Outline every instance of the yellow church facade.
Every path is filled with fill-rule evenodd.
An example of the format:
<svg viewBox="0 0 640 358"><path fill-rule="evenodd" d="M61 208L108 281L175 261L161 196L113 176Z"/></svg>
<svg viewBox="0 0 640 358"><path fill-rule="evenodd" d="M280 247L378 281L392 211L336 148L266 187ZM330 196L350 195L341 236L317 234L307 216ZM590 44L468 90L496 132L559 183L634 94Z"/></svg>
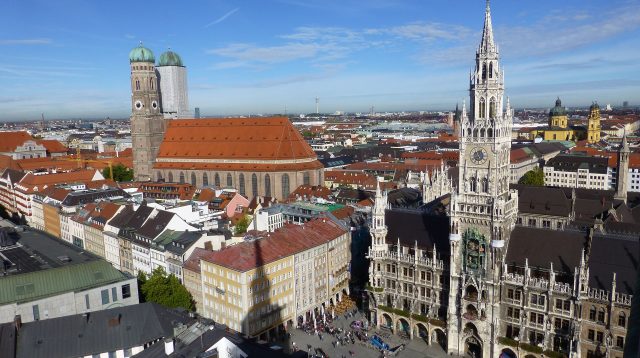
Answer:
<svg viewBox="0 0 640 358"><path fill-rule="evenodd" d="M554 107L550 110L548 126L534 129L530 132L530 138L535 138L539 137L545 140L577 141L586 139L590 143L595 143L599 141L601 136L600 117L600 109L596 102L590 107L590 111L587 123L587 127L569 125L567 110L562 105L561 101L558 97Z"/></svg>

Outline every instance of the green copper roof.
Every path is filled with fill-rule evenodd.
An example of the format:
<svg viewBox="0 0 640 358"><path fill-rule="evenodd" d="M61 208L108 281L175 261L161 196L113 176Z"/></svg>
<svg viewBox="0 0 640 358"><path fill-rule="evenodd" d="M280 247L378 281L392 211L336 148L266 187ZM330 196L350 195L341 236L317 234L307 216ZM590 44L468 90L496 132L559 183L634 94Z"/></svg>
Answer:
<svg viewBox="0 0 640 358"><path fill-rule="evenodd" d="M563 116L567 115L566 109L562 106L560 98L559 98L556 100L555 107L551 109L549 115L552 116Z"/></svg>
<svg viewBox="0 0 640 358"><path fill-rule="evenodd" d="M97 260L84 263L73 264L65 266L21 274L10 275L0 279L0 305L16 302L27 302L68 292L77 292L125 280L126 276L112 266L109 262L102 260Z"/></svg>
<svg viewBox="0 0 640 358"><path fill-rule="evenodd" d="M131 50L129 54L129 58L130 62L148 62L153 63L155 62L155 58L152 51L144 47L143 47L142 43L138 46Z"/></svg>
<svg viewBox="0 0 640 358"><path fill-rule="evenodd" d="M170 50L167 51L163 53L162 53L159 59L158 66L183 66L183 63L180 56L176 53Z"/></svg>

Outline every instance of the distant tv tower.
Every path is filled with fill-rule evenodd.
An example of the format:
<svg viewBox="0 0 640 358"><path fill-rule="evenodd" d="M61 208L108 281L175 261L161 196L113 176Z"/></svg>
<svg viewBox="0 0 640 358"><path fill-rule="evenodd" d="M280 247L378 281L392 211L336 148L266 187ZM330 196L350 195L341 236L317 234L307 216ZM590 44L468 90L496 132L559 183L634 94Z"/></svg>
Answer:
<svg viewBox="0 0 640 358"><path fill-rule="evenodd" d="M315 98L316 108L316 114L319 114L319 97L317 97Z"/></svg>

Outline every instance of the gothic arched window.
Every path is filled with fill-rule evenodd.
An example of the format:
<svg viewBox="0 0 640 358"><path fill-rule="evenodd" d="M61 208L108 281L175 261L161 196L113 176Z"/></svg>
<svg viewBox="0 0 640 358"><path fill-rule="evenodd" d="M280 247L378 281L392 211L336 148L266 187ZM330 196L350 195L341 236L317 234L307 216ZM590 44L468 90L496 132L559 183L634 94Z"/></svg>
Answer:
<svg viewBox="0 0 640 358"><path fill-rule="evenodd" d="M162 176L161 172L157 172L157 180L158 182L162 181Z"/></svg>
<svg viewBox="0 0 640 358"><path fill-rule="evenodd" d="M486 106L485 99L483 98L480 99L479 108L479 118L485 118L486 116Z"/></svg>
<svg viewBox="0 0 640 358"><path fill-rule="evenodd" d="M290 189L289 175L285 173L282 177L282 194L283 198L289 197Z"/></svg>
<svg viewBox="0 0 640 358"><path fill-rule="evenodd" d="M191 176L191 184L195 186L196 186L196 177L195 173L192 173Z"/></svg>
<svg viewBox="0 0 640 358"><path fill-rule="evenodd" d="M252 192L253 196L258 196L258 181L256 173L252 174Z"/></svg>
<svg viewBox="0 0 640 358"><path fill-rule="evenodd" d="M487 76L487 67L485 62L482 67L482 79L483 81L486 80Z"/></svg>
<svg viewBox="0 0 640 358"><path fill-rule="evenodd" d="M308 172L304 172L303 175L303 185L310 185L310 176Z"/></svg>
<svg viewBox="0 0 640 358"><path fill-rule="evenodd" d="M488 128L490 129L487 129L487 136L488 138L492 138L493 136L493 132L492 128Z"/></svg>
<svg viewBox="0 0 640 358"><path fill-rule="evenodd" d="M489 179L486 178L482 179L482 192L487 193L489 192L488 181L488 180Z"/></svg>
<svg viewBox="0 0 640 358"><path fill-rule="evenodd" d="M226 181L227 187L231 187L233 186L233 182L232 177L230 173L229 174L228 172Z"/></svg>
<svg viewBox="0 0 640 358"><path fill-rule="evenodd" d="M622 327L626 327L626 316L624 312L620 312L618 319L618 326Z"/></svg>
<svg viewBox="0 0 640 358"><path fill-rule="evenodd" d="M181 184L185 183L185 177L184 172L180 172L179 179L179 183Z"/></svg>
<svg viewBox="0 0 640 358"><path fill-rule="evenodd" d="M154 88L153 78L151 78L149 79L150 89L153 90Z"/></svg>
<svg viewBox="0 0 640 358"><path fill-rule="evenodd" d="M173 173L171 172L169 172L168 177L168 182L173 183L174 181Z"/></svg>
<svg viewBox="0 0 640 358"><path fill-rule="evenodd" d="M136 79L135 82L135 88L136 90L140 90L140 83L139 79Z"/></svg>
<svg viewBox="0 0 640 358"><path fill-rule="evenodd" d="M477 188L477 179L474 177L472 177L470 181L470 191L472 192L476 192Z"/></svg>
<svg viewBox="0 0 640 358"><path fill-rule="evenodd" d="M209 185L208 177L207 173L203 173L203 187L205 187Z"/></svg>
<svg viewBox="0 0 640 358"><path fill-rule="evenodd" d="M489 67L489 78L492 78L493 76L492 77L493 73L493 64L494 63L490 62Z"/></svg>
<svg viewBox="0 0 640 358"><path fill-rule="evenodd" d="M479 137L482 138L486 137L485 136L485 130L486 129L482 128L481 127Z"/></svg>
<svg viewBox="0 0 640 358"><path fill-rule="evenodd" d="M495 97L492 97L490 101L490 118L495 118L496 116L496 101Z"/></svg>
<svg viewBox="0 0 640 358"><path fill-rule="evenodd" d="M469 128L467 128L467 136L470 137L471 137L472 133L472 130Z"/></svg>
<svg viewBox="0 0 640 358"><path fill-rule="evenodd" d="M271 183L269 174L265 174L264 183L265 181L265 188L264 190L265 196L270 197L271 197Z"/></svg>
<svg viewBox="0 0 640 358"><path fill-rule="evenodd" d="M241 173L239 175L239 181L238 185L239 187L239 191L241 195L246 196L245 185L245 180L244 175L245 174Z"/></svg>
<svg viewBox="0 0 640 358"><path fill-rule="evenodd" d="M214 185L219 188L221 185L220 177L218 173L216 173L214 177Z"/></svg>

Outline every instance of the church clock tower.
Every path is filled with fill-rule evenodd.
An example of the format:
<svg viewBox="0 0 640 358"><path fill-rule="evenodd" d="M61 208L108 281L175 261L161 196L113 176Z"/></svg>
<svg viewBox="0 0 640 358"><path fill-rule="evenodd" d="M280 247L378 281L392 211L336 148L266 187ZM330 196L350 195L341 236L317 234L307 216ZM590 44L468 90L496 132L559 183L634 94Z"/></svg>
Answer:
<svg viewBox="0 0 640 358"><path fill-rule="evenodd" d="M152 52L141 44L130 52L129 56L131 72L131 103L132 107L131 128L134 174L134 179L138 181L152 181L152 168L166 129L165 121L161 113L159 89L155 66L155 59Z"/></svg>
<svg viewBox="0 0 640 358"><path fill-rule="evenodd" d="M475 68L470 75L470 112L464 104L460 121L459 146L460 156L458 189L452 193L449 215L451 219L450 238L451 251L449 300L447 323L448 352L462 355L470 353L478 357L496 357L493 346L498 337L499 319L500 272L508 244L510 234L517 216L517 192L509 190L512 113L508 98L504 104L504 73L500 66L498 49L494 41L489 1L487 1L482 39L476 53Z"/></svg>

